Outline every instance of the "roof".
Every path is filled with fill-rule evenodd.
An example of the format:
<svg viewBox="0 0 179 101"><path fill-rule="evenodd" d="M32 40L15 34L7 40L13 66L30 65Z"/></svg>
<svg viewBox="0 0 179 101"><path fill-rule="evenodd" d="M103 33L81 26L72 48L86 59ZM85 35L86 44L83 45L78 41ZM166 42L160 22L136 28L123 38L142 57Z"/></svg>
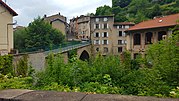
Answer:
<svg viewBox="0 0 179 101"><path fill-rule="evenodd" d="M135 23L131 22L115 22L114 25L135 25Z"/></svg>
<svg viewBox="0 0 179 101"><path fill-rule="evenodd" d="M177 25L177 20L179 20L179 13L177 14L175 14L161 17L152 19L152 20L145 21L135 25L135 26L129 28L127 31L141 30L144 29L157 28L164 27L168 27Z"/></svg>
<svg viewBox="0 0 179 101"><path fill-rule="evenodd" d="M0 4L7 9L10 13L11 14L14 16L15 16L19 15L11 8L5 3L1 0L0 0Z"/></svg>
<svg viewBox="0 0 179 101"><path fill-rule="evenodd" d="M100 16L102 15L98 16L89 16L92 18L99 18L110 17L114 17L114 15L106 15Z"/></svg>

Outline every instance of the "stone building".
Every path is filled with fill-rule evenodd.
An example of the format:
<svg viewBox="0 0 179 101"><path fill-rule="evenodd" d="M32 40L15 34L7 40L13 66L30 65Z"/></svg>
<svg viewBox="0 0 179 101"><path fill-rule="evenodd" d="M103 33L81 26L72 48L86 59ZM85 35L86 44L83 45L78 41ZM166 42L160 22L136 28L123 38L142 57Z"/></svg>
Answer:
<svg viewBox="0 0 179 101"><path fill-rule="evenodd" d="M151 20L145 21L135 25L127 30L127 42L128 40L127 46L127 50L131 51L132 58L137 58L135 57L139 54L142 54L143 58L145 56L145 52L149 44L152 44L157 42L163 39L168 38L166 37L173 33L172 32L171 28L175 28L173 27L177 25L177 20L179 20L179 14L175 14L171 15L155 18Z"/></svg>
<svg viewBox="0 0 179 101"><path fill-rule="evenodd" d="M122 52L126 50L126 45L127 41L126 40L126 36L125 31L129 28L135 24L131 22L114 22L114 16L92 16L90 21L91 25L91 37L92 45L94 46L94 50L96 54L97 52L101 53L103 55L113 54L114 55L118 55Z"/></svg>
<svg viewBox="0 0 179 101"><path fill-rule="evenodd" d="M73 35L74 35L76 39L83 40L89 40L90 36L90 18L91 17L82 15L79 17L77 17L70 20L70 27L71 29L70 30L72 34Z"/></svg>
<svg viewBox="0 0 179 101"><path fill-rule="evenodd" d="M95 53L99 52L100 54L104 55L104 56L109 54L113 52L113 46L112 48L113 42L113 31L114 27L113 29L114 21L114 16L93 16L90 18L91 26L91 39L92 43Z"/></svg>
<svg viewBox="0 0 179 101"><path fill-rule="evenodd" d="M13 25L16 23L13 23L13 17L19 15L16 12L5 3L1 0L0 1L0 55L6 54L9 53L12 49L13 51L14 46L13 43L14 45L13 40Z"/></svg>
<svg viewBox="0 0 179 101"><path fill-rule="evenodd" d="M127 42L126 35L125 31L131 27L132 26L134 26L134 23L130 22L115 22L114 24L113 35L113 39L112 37L113 41L112 39L113 43L113 51L114 55L118 55L122 52L126 50L126 46Z"/></svg>
<svg viewBox="0 0 179 101"><path fill-rule="evenodd" d="M67 18L60 14L60 13L55 15L49 16L44 15L44 20L48 22L52 25L52 27L62 32L62 34L66 36L68 30L67 27L68 26L67 22Z"/></svg>

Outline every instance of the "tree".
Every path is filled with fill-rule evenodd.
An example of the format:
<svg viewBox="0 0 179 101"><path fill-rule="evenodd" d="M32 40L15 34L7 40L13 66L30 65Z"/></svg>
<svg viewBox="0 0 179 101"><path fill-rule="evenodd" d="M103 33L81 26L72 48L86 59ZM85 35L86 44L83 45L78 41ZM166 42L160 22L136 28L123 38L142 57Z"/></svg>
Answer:
<svg viewBox="0 0 179 101"><path fill-rule="evenodd" d="M147 20L147 18L142 12L138 11L136 17L135 16L136 20L135 18L135 23L139 23L143 21Z"/></svg>
<svg viewBox="0 0 179 101"><path fill-rule="evenodd" d="M116 16L115 14L115 22L125 22L127 20L126 16L120 13L119 12Z"/></svg>
<svg viewBox="0 0 179 101"><path fill-rule="evenodd" d="M27 29L26 28L22 28L17 30L14 32L14 46L16 50L17 48L20 52L24 51L25 47L25 41L27 38Z"/></svg>
<svg viewBox="0 0 179 101"><path fill-rule="evenodd" d="M173 34L175 35L170 36L168 39L160 41L159 43L154 44L151 46L149 48L147 52L147 58L150 63L152 63L154 69L158 71L158 74L162 77L160 78L170 86L175 86L173 87L179 86L179 80L178 82L179 76L179 48L176 43L179 42L179 31L177 31Z"/></svg>
<svg viewBox="0 0 179 101"><path fill-rule="evenodd" d="M131 0L112 0L112 3L113 7L119 6L119 7L123 8L127 6L131 3Z"/></svg>
<svg viewBox="0 0 179 101"><path fill-rule="evenodd" d="M98 16L105 15L112 15L112 10L110 6L103 5L105 6L98 7L96 10L96 14L94 14Z"/></svg>
<svg viewBox="0 0 179 101"><path fill-rule="evenodd" d="M53 28L52 27L49 23L45 22L44 20L39 17L37 19L33 19L35 20L31 23L29 25L27 29L27 39L24 41L26 42L25 47L28 48L35 48L33 47L38 48L45 49L45 47L49 47L51 45L58 45L62 43L64 39L64 35L59 31Z"/></svg>
<svg viewBox="0 0 179 101"><path fill-rule="evenodd" d="M149 18L153 18L153 17L162 15L162 11L159 4L155 4L151 10L149 10L148 18L149 16Z"/></svg>
<svg viewBox="0 0 179 101"><path fill-rule="evenodd" d="M143 14L146 10L146 9L149 5L149 1L147 0L132 0L132 1L129 6L129 10L127 10L131 13L137 14L136 13L138 12L142 12Z"/></svg>

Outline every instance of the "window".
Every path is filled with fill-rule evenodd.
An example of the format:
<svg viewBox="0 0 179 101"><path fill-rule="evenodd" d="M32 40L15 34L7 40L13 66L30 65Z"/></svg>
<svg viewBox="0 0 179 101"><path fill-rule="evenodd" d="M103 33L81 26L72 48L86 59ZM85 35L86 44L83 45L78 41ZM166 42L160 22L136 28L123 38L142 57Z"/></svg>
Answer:
<svg viewBox="0 0 179 101"><path fill-rule="evenodd" d="M99 50L99 48L96 48L97 53Z"/></svg>
<svg viewBox="0 0 179 101"><path fill-rule="evenodd" d="M126 25L125 28L129 28L130 27Z"/></svg>
<svg viewBox="0 0 179 101"><path fill-rule="evenodd" d="M120 26L117 26L117 30L118 29L122 28L122 25L118 25Z"/></svg>
<svg viewBox="0 0 179 101"><path fill-rule="evenodd" d="M100 41L98 40L94 40L94 44L97 45L101 44L100 43Z"/></svg>
<svg viewBox="0 0 179 101"><path fill-rule="evenodd" d="M140 45L141 43L141 35L139 34L134 34L134 45Z"/></svg>
<svg viewBox="0 0 179 101"><path fill-rule="evenodd" d="M122 36L124 36L125 38L126 34L125 31L124 33L123 31Z"/></svg>
<svg viewBox="0 0 179 101"><path fill-rule="evenodd" d="M99 22L99 18L96 18L95 21L98 22Z"/></svg>
<svg viewBox="0 0 179 101"><path fill-rule="evenodd" d="M152 44L152 34L153 33L149 32L147 34L146 32L145 39L145 44Z"/></svg>
<svg viewBox="0 0 179 101"><path fill-rule="evenodd" d="M108 37L108 32L104 32L103 35L103 37Z"/></svg>
<svg viewBox="0 0 179 101"><path fill-rule="evenodd" d="M106 47L104 47L104 53L107 53L108 52L108 48Z"/></svg>
<svg viewBox="0 0 179 101"><path fill-rule="evenodd" d="M162 41L160 40L165 39L166 35L167 35L165 31L160 31L162 32L158 32L158 41Z"/></svg>
<svg viewBox="0 0 179 101"><path fill-rule="evenodd" d="M108 29L108 24L106 23L107 24L103 24L103 29Z"/></svg>
<svg viewBox="0 0 179 101"><path fill-rule="evenodd" d="M125 25L123 25L122 28L125 28Z"/></svg>
<svg viewBox="0 0 179 101"><path fill-rule="evenodd" d="M107 18L102 19L106 22L107 20L108 22L108 18Z"/></svg>
<svg viewBox="0 0 179 101"><path fill-rule="evenodd" d="M102 44L107 45L108 44L108 40L104 40L103 39Z"/></svg>
<svg viewBox="0 0 179 101"><path fill-rule="evenodd" d="M121 53L122 51L122 47L118 47L118 53Z"/></svg>
<svg viewBox="0 0 179 101"><path fill-rule="evenodd" d="M122 31L119 31L119 36L122 36Z"/></svg>
<svg viewBox="0 0 179 101"><path fill-rule="evenodd" d="M125 42L124 40L118 40L118 45L122 45L126 43Z"/></svg>
<svg viewBox="0 0 179 101"><path fill-rule="evenodd" d="M81 34L85 34L85 31L82 31Z"/></svg>
<svg viewBox="0 0 179 101"><path fill-rule="evenodd" d="M125 40L125 44L127 44L127 40Z"/></svg>
<svg viewBox="0 0 179 101"><path fill-rule="evenodd" d="M94 33L94 37L100 37L100 33L99 32L95 32L97 33Z"/></svg>
<svg viewBox="0 0 179 101"><path fill-rule="evenodd" d="M100 25L99 24L95 24L95 29L100 29Z"/></svg>

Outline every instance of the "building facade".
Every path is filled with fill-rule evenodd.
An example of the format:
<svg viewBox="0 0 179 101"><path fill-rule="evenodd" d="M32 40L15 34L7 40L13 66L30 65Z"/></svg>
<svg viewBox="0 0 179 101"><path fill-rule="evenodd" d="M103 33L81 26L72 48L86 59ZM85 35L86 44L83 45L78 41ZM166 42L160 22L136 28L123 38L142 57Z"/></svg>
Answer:
<svg viewBox="0 0 179 101"><path fill-rule="evenodd" d="M77 17L70 20L70 31L75 38L79 40L89 40L90 36L90 16L86 16L82 15L79 17Z"/></svg>
<svg viewBox="0 0 179 101"><path fill-rule="evenodd" d="M98 52L104 56L109 54L116 55L120 55L121 53L122 52L126 50L126 45L127 41L126 39L126 35L125 31L130 28L130 27L134 25L134 23L128 22L114 22L114 16L93 16L90 21L91 25L91 38L92 44L94 47L94 53L98 53Z"/></svg>
<svg viewBox="0 0 179 101"><path fill-rule="evenodd" d="M15 11L2 1L0 1L0 55L6 54L10 52L12 50L13 50L14 46L13 43L14 45L13 40L13 25L16 23L13 23L13 17L18 15Z"/></svg>
<svg viewBox="0 0 179 101"><path fill-rule="evenodd" d="M112 42L113 35L113 31L114 17L112 16L94 16L90 18L91 26L91 39L94 50L94 53L98 53L98 52L103 55L105 56L106 55L113 53L113 40Z"/></svg>
<svg viewBox="0 0 179 101"><path fill-rule="evenodd" d="M133 24L135 23L129 22L115 22L114 24L113 35L113 39L112 37L113 41L113 51L114 55L119 55L122 53L120 52L126 51L127 40L126 36L127 36L125 32L126 30L135 25Z"/></svg>
<svg viewBox="0 0 179 101"><path fill-rule="evenodd" d="M60 13L55 15L49 16L44 15L44 20L51 24L53 28L54 28L62 32L62 34L66 36L68 30L67 27L68 29L67 24L68 26L67 22L67 18L60 14Z"/></svg>
<svg viewBox="0 0 179 101"><path fill-rule="evenodd" d="M132 58L136 58L138 54L140 54L144 57L146 53L145 53L147 48L149 45L160 41L161 40L166 39L171 33L172 35L172 31L171 29L175 27L177 24L177 20L179 20L179 14L175 14L173 15L165 16L142 22L132 27L127 30L127 42L128 40L127 46L127 50L131 51L131 54Z"/></svg>

